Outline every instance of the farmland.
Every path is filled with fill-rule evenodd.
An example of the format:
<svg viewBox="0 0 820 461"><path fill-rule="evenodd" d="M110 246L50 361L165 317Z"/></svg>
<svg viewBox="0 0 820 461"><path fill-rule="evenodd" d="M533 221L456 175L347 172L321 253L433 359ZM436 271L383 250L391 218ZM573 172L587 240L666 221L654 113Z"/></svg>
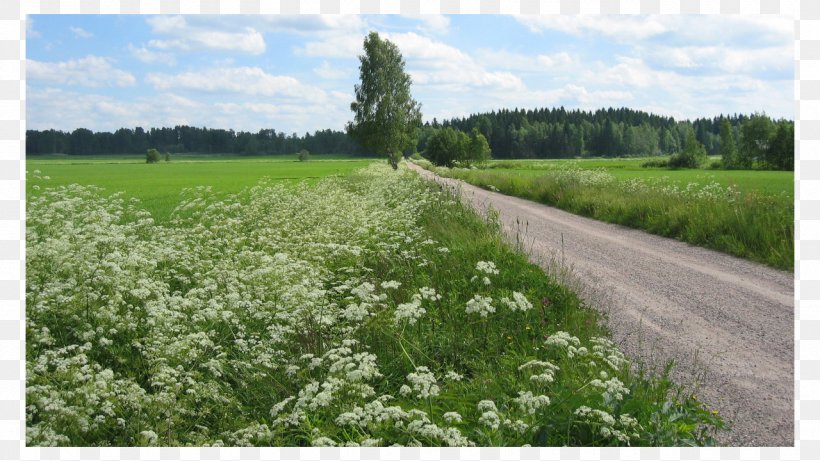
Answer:
<svg viewBox="0 0 820 461"><path fill-rule="evenodd" d="M502 240L497 223L479 218L450 195L403 169L394 173L383 163L332 161L299 163L203 162L158 164L102 163L69 164L47 161L28 163L26 291L27 437L28 445L597 445L709 445L721 419L660 374L651 377L629 363L599 324L598 314Z"/></svg>
<svg viewBox="0 0 820 461"><path fill-rule="evenodd" d="M605 159L601 160L551 161L491 161L483 169L435 168L438 174L464 180L478 186L554 206L584 216L637 228L767 264L787 271L793 268L793 199L793 172L690 169L676 170L644 168L640 166L646 159Z"/></svg>
<svg viewBox="0 0 820 461"><path fill-rule="evenodd" d="M295 184L303 180L312 183L325 176L336 174L345 174L370 163L373 159L366 159L338 156L331 160L320 160L309 162L295 162L295 156L259 158L228 156L199 156L174 156L172 162L149 165L145 165L145 156L75 157L62 156L43 160L38 157L27 161L27 169L40 171L40 175L50 177L48 184L54 186L73 184L100 186L110 193L123 192L125 198L139 198L142 206L158 221L165 221L181 198L180 193L183 189L204 186L210 187L212 192L218 195L238 192L255 184L264 177L287 184ZM37 193L30 182L27 189L28 194Z"/></svg>

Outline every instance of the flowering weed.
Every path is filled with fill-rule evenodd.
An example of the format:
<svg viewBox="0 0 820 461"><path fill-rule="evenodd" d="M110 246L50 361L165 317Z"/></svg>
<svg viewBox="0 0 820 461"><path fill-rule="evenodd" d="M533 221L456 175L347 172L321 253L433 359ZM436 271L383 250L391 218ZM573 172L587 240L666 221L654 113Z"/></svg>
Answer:
<svg viewBox="0 0 820 461"><path fill-rule="evenodd" d="M265 180L241 193L215 200L207 188L188 189L167 222L158 225L137 201L102 194L96 187L54 186L38 179L39 192L29 198L27 224L27 345L26 436L28 445L300 445L304 446L443 445L538 445L708 444L721 421L693 400L672 401L668 383L633 375L627 361L596 324L594 312L581 306L577 298L503 243L497 225L489 225L449 195L406 171L395 173L378 164L350 176L324 179L316 186L285 188Z"/></svg>

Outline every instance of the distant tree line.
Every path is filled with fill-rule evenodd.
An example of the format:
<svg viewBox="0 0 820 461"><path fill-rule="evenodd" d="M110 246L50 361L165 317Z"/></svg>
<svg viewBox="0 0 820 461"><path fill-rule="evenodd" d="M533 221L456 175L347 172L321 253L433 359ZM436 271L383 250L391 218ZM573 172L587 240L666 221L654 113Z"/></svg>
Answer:
<svg viewBox="0 0 820 461"><path fill-rule="evenodd" d="M764 114L728 115L684 121L626 108L589 111L558 108L500 110L440 122L435 119L422 125L418 131L418 143L404 151L405 156L417 151L424 153L432 136L446 127L471 135L474 129L484 137L495 159L649 156L688 153L675 158L685 165L694 157L701 158L700 150L693 139L710 155L723 155L723 167L740 169L757 168L791 170L794 166L794 123L789 120L774 120ZM304 149L314 155L329 154L370 155L368 151L344 131L321 130L301 136L264 128L256 133L219 129L177 126L172 128L122 128L113 132L95 132L82 128L69 132L53 130L27 130L26 152L31 155L55 153L75 155L122 154L144 154L149 147L171 153L228 153L244 155L294 154ZM455 145L464 146L462 138Z"/></svg>
<svg viewBox="0 0 820 461"><path fill-rule="evenodd" d="M793 122L788 120L773 120L764 114L742 115L723 115L712 118L700 118L693 121L677 121L673 118L625 108L590 111L568 110L562 107L531 110L520 109L495 111L437 122L436 118L421 128L418 150L424 151L431 136L441 128L451 127L465 133L477 129L487 140L495 158L553 158L646 156L679 154L687 150L687 159L700 150L692 141L696 140L709 155L719 155L729 132L734 143L737 161L730 162L729 168L793 169ZM728 131L722 135L721 128L728 123Z"/></svg>
<svg viewBox="0 0 820 461"><path fill-rule="evenodd" d="M316 154L337 154L368 155L361 145L341 131L321 130L300 136L295 133L289 135L272 129L263 129L256 133L219 129L191 127L182 125L171 128L153 128L146 130L140 127L119 129L114 132L96 132L83 128L76 129L70 132L55 130L28 130L26 134L26 154L31 155L59 153L71 155L136 154L144 155L148 149L153 148L163 152L184 153L259 155L293 154L303 149Z"/></svg>

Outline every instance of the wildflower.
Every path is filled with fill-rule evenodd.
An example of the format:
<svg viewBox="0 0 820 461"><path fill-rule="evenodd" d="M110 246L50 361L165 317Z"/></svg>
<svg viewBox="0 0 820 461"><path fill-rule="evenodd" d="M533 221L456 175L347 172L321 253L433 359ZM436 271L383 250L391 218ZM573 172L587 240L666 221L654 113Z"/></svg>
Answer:
<svg viewBox="0 0 820 461"><path fill-rule="evenodd" d="M519 311L524 312L532 308L532 305L526 298L522 293L517 292L513 292L513 299L511 300L505 297L501 299L502 304L504 304L513 311Z"/></svg>
<svg viewBox="0 0 820 461"><path fill-rule="evenodd" d="M417 398L421 399L425 399L429 397L433 397L438 395L440 390L436 382L435 376L430 372L428 368L424 366L416 367L416 371L407 375L407 378Z"/></svg>
<svg viewBox="0 0 820 461"><path fill-rule="evenodd" d="M421 299L418 295L414 295L413 299L408 303L403 303L398 305L394 314L394 320L397 325L406 320L408 324L413 325L427 312L421 305Z"/></svg>
<svg viewBox="0 0 820 461"><path fill-rule="evenodd" d="M445 373L445 378L450 381L461 381L463 378L463 376L451 370L450 370Z"/></svg>
<svg viewBox="0 0 820 461"><path fill-rule="evenodd" d="M489 313L494 313L495 309L490 303L492 302L492 298L488 297L483 297L479 295L475 295L474 298L467 302L466 309L466 313L478 313L483 317L487 317Z"/></svg>
<svg viewBox="0 0 820 461"><path fill-rule="evenodd" d="M498 415L495 411L485 411L481 416L478 421L481 424L485 425L489 427L493 430L497 430L501 423L500 417Z"/></svg>
<svg viewBox="0 0 820 461"><path fill-rule="evenodd" d="M481 400L477 405L478 411L497 411L497 408L494 402L490 400Z"/></svg>
<svg viewBox="0 0 820 461"><path fill-rule="evenodd" d="M397 281L391 281L386 281L381 283L381 287L384 289L396 289L400 287L401 283Z"/></svg>
<svg viewBox="0 0 820 461"><path fill-rule="evenodd" d="M499 274L499 270L496 267L495 263L490 261L479 261L476 266L476 270L480 272L490 275L495 275Z"/></svg>
<svg viewBox="0 0 820 461"><path fill-rule="evenodd" d="M542 407L550 404L550 400L547 396L543 395L534 396L531 391L519 391L519 397L512 400L519 404L521 411L531 414L533 414Z"/></svg>
<svg viewBox="0 0 820 461"><path fill-rule="evenodd" d="M436 293L435 289L427 287L423 287L419 289L419 293L422 299L426 300L437 301L441 299L441 295Z"/></svg>
<svg viewBox="0 0 820 461"><path fill-rule="evenodd" d="M456 412L447 412L442 415L443 419L447 422L452 424L453 423L458 423L462 422L462 418L460 414Z"/></svg>

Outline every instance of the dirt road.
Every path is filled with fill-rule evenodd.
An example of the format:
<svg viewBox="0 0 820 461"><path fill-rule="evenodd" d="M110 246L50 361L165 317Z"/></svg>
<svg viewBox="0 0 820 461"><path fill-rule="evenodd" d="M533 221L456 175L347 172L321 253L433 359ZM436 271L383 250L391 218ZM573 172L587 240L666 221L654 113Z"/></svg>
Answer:
<svg viewBox="0 0 820 461"><path fill-rule="evenodd" d="M563 260L587 303L605 312L615 340L633 360L662 366L669 359L674 359L677 365L673 376L677 382L688 385L699 381L698 397L723 415L734 428L719 440L724 445L751 446L794 446L794 275L720 253L616 225L596 221L533 202L488 191L454 180L440 178L411 164L421 175L462 190L462 197L481 212L489 206L498 211L508 237L523 236L530 259L548 269Z"/></svg>

